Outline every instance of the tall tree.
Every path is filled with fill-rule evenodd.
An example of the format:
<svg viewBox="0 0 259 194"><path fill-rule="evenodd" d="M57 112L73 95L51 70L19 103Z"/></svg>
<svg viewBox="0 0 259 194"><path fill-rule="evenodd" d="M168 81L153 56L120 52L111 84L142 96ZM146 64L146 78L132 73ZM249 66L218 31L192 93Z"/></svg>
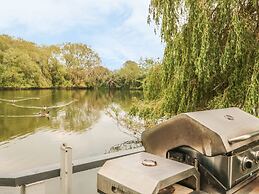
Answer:
<svg viewBox="0 0 259 194"><path fill-rule="evenodd" d="M61 59L67 67L82 68L91 68L97 66L101 64L101 62L100 58L97 53L92 50L91 48L84 44L78 43L67 43L63 45L62 45L60 50L61 54Z"/></svg>
<svg viewBox="0 0 259 194"><path fill-rule="evenodd" d="M100 58L96 52L94 52L91 48L84 44L78 43L66 43L62 45L61 45L56 56L58 60L59 61L67 68L69 76L69 79L72 80L72 85L76 87L88 87L87 83L87 79L88 73L93 68L100 66L101 62Z"/></svg>
<svg viewBox="0 0 259 194"><path fill-rule="evenodd" d="M233 0L151 0L150 7L150 13L148 21L156 23L157 29L161 29L161 37L166 45L162 69L162 77L163 83L160 92L164 95L157 95L162 105L160 110L164 113L175 114L181 112L200 109L237 106L242 108L249 112L258 115L259 103L259 5L258 0L243 1Z"/></svg>
<svg viewBox="0 0 259 194"><path fill-rule="evenodd" d="M142 69L141 69L139 64L134 61L129 60L125 62L122 67L118 72L118 74L121 79L123 83L124 87L126 87L134 89L140 88L142 86L143 74Z"/></svg>

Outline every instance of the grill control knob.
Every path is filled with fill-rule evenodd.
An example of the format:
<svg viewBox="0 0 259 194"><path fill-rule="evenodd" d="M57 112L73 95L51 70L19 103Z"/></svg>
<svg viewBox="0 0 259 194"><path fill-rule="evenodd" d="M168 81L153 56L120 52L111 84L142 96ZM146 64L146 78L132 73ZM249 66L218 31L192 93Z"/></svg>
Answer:
<svg viewBox="0 0 259 194"><path fill-rule="evenodd" d="M257 164L258 162L259 164L259 151L256 151L252 152L252 153Z"/></svg>
<svg viewBox="0 0 259 194"><path fill-rule="evenodd" d="M251 169L253 166L253 161L247 157L244 157L242 161L242 169L244 170Z"/></svg>

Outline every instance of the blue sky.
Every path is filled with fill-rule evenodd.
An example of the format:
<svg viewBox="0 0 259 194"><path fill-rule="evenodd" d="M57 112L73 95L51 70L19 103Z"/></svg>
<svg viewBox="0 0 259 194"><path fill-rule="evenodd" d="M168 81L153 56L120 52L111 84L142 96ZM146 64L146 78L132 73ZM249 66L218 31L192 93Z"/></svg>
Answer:
<svg viewBox="0 0 259 194"><path fill-rule="evenodd" d="M95 50L100 56L104 65L111 69L118 69L127 60L134 60L138 61L141 57L146 57L161 58L163 54L163 50L164 46L161 42L159 35L155 35L153 31L154 27L147 24L147 20L149 0L10 0L1 2L0 13L0 33L14 36L45 45L54 44L58 44L66 42L80 42L85 43Z"/></svg>

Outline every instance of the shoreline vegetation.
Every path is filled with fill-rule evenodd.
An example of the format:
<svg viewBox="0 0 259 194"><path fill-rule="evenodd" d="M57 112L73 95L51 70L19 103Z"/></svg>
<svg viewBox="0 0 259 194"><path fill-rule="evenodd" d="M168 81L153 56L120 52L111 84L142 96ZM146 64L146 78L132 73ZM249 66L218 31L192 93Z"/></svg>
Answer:
<svg viewBox="0 0 259 194"><path fill-rule="evenodd" d="M0 90L37 89L94 89L98 88L119 89L142 90L143 80L145 79L149 66L153 65L154 60L150 59L141 59L137 62L130 60L125 61L120 69L111 71L103 65L99 56L95 51L85 44L79 43L66 43L58 45L40 46L32 42L17 38L11 37L7 35L0 35Z"/></svg>
<svg viewBox="0 0 259 194"><path fill-rule="evenodd" d="M117 89L122 90L130 90L134 91L134 90L138 91L142 91L143 89L142 87L136 88L115 88L117 87L111 88L101 87L97 88L89 87L44 87L40 88L36 87L29 87L25 88L25 87L20 88L16 87L0 87L0 91L9 90L96 90L94 89L102 90L100 89L107 90L119 90Z"/></svg>
<svg viewBox="0 0 259 194"><path fill-rule="evenodd" d="M147 76L144 86L144 101L136 104L132 112L147 119L154 118L170 117L179 113L210 109L232 107L238 107L254 115L259 117L259 14L259 1L231 1L227 0L203 1L169 1L151 0L149 10L148 22L155 25L155 31L160 31L161 38L165 45L164 55L162 65L151 70Z"/></svg>
<svg viewBox="0 0 259 194"><path fill-rule="evenodd" d="M150 4L148 22L155 25L155 30L160 30L161 39L165 44L163 61L148 59L137 61L126 61L119 70L111 71L103 66L97 53L85 44L75 43L65 43L60 45L42 46L29 42L4 35L0 36L0 88L61 88L94 89L103 88L114 89L143 90L144 95L143 100L136 100L130 110L130 114L152 121L169 118L179 113L210 109L232 107L238 107L258 117L259 113L259 23L255 16L259 18L258 5L250 2L246 6L239 2L221 1L203 3L199 1L195 2L181 1L177 2L173 5L169 2L162 2L158 0L152 0ZM181 25L177 21L184 21Z"/></svg>

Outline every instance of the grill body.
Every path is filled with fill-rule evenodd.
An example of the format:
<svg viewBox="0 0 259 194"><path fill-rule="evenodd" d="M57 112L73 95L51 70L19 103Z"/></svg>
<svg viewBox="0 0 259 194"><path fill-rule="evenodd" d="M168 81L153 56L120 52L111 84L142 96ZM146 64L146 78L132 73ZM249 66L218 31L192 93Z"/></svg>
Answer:
<svg viewBox="0 0 259 194"><path fill-rule="evenodd" d="M259 192L259 119L237 108L227 108L214 110L185 113L176 116L171 119L160 124L153 128L142 133L142 141L146 152L143 152L108 161L104 165L97 174L97 185L99 193L136 194L170 194L174 191L180 194L185 193L200 194L205 192L210 193L240 194L246 193L253 194ZM179 192L176 185L180 185L192 191Z"/></svg>
<svg viewBox="0 0 259 194"><path fill-rule="evenodd" d="M158 155L192 165L198 160L199 166L199 171L201 175L201 189L208 190L207 188L213 186L218 189L221 193L227 192L231 193L234 192L258 176L259 166L259 119L237 108L229 108L227 109L220 109L180 114L148 131L145 131L142 135L142 140L146 151Z"/></svg>

